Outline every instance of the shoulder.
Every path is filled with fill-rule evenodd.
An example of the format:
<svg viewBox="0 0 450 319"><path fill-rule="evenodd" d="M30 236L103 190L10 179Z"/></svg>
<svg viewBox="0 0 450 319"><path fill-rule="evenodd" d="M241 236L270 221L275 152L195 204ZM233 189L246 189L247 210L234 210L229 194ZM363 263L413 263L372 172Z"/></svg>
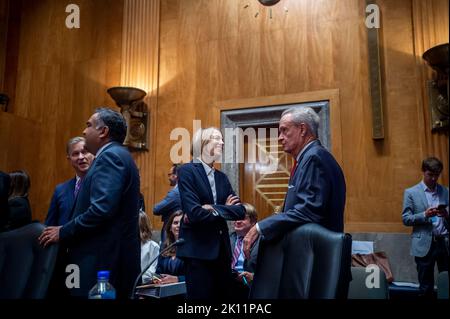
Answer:
<svg viewBox="0 0 450 319"><path fill-rule="evenodd" d="M410 193L416 193L424 190L422 189L421 184L422 183L419 183L415 185L406 189L405 188L405 193L409 194Z"/></svg>
<svg viewBox="0 0 450 319"><path fill-rule="evenodd" d="M73 179L66 180L65 182L58 184L55 188L55 192L59 192L68 187L70 187L70 186L72 183L75 184L75 178L71 178Z"/></svg>

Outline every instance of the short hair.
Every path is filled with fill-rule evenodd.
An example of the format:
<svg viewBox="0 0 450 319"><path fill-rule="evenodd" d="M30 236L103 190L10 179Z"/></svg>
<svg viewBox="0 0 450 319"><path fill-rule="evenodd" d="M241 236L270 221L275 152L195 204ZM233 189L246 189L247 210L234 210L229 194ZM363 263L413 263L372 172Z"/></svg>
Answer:
<svg viewBox="0 0 450 319"><path fill-rule="evenodd" d="M425 159L424 159L422 163L422 170L423 172L428 171L430 171L434 173L441 173L443 169L443 165L441 161L438 158L434 157L429 157Z"/></svg>
<svg viewBox="0 0 450 319"><path fill-rule="evenodd" d="M177 163L176 163L172 165L173 173L174 174L178 176L178 173L181 166L181 164Z"/></svg>
<svg viewBox="0 0 450 319"><path fill-rule="evenodd" d="M209 128L201 129L197 130L194 134L192 141L191 151L191 155L196 156L201 156L203 149L208 143L209 142L211 137L215 131L217 131L221 133L220 129L216 127L207 127ZM193 153L197 150L200 145L199 154Z"/></svg>
<svg viewBox="0 0 450 319"><path fill-rule="evenodd" d="M246 216L248 216L252 224L255 224L258 220L258 216L256 210L256 208L252 205L248 203L242 203L246 211Z"/></svg>
<svg viewBox="0 0 450 319"><path fill-rule="evenodd" d="M18 170L14 171L9 174L10 178L9 198L20 197L24 197L28 195L28 191L31 185L29 175L23 170Z"/></svg>
<svg viewBox="0 0 450 319"><path fill-rule="evenodd" d="M304 107L296 108L292 107L284 111L281 116L282 117L286 115L292 115L292 121L297 125L303 123L307 124L312 133L316 137L318 137L318 130L319 126L320 118L316 112L310 107Z"/></svg>
<svg viewBox="0 0 450 319"><path fill-rule="evenodd" d="M145 212L141 210L139 213L139 223L140 237L141 243L145 243L146 242L152 238L152 228L150 220L148 216Z"/></svg>
<svg viewBox="0 0 450 319"><path fill-rule="evenodd" d="M69 157L70 155L70 150L72 146L80 142L85 142L85 138L80 136L78 136L71 138L67 143L66 148L66 152Z"/></svg>
<svg viewBox="0 0 450 319"><path fill-rule="evenodd" d="M98 125L101 124L109 128L109 134L110 140L117 142L121 144L124 142L127 132L127 125L125 120L122 115L118 112L108 108L100 107L95 110L94 114L98 114L97 121L97 128L99 128Z"/></svg>

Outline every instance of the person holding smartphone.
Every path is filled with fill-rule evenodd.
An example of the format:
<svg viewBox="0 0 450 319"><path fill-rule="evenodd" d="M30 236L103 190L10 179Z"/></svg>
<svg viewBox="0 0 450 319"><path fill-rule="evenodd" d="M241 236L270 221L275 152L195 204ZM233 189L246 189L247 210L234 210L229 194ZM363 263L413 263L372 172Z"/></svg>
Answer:
<svg viewBox="0 0 450 319"><path fill-rule="evenodd" d="M411 256L412 254L415 258L417 266L420 295L424 297L434 297L434 268L436 262L439 272L448 271L448 260L449 256L448 245L449 234L448 229L449 216L448 209L449 194L448 193L448 188L436 183L443 169L443 165L441 161L434 157L429 157L422 162L422 166L423 180L414 186L405 190L403 204L402 218L404 226L412 226Z"/></svg>

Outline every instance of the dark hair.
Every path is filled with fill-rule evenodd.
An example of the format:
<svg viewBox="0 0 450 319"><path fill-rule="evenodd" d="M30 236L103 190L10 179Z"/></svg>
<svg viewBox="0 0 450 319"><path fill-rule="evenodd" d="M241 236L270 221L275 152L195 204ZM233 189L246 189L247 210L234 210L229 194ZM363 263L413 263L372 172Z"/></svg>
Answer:
<svg viewBox="0 0 450 319"><path fill-rule="evenodd" d="M179 169L181 166L181 164L177 163L176 163L172 165L173 170L173 174L177 175L178 176Z"/></svg>
<svg viewBox="0 0 450 319"><path fill-rule="evenodd" d="M19 197L23 197L28 195L28 191L31 185L30 183L30 179L28 175L25 171L21 170L16 170L18 171L14 171L9 174L11 180L10 185L9 194L9 198Z"/></svg>
<svg viewBox="0 0 450 319"><path fill-rule="evenodd" d="M422 163L422 170L423 172L428 171L435 173L441 173L443 169L443 165L441 161L435 157L429 157L425 159L424 159Z"/></svg>
<svg viewBox="0 0 450 319"><path fill-rule="evenodd" d="M95 114L98 114L97 120L97 124L103 124L109 128L109 136L111 140L117 142L121 144L124 142L126 136L127 130L127 125L125 120L120 113L115 111L108 108L101 107L95 110Z"/></svg>
<svg viewBox="0 0 450 319"><path fill-rule="evenodd" d="M167 247L171 244L176 241L175 237L171 231L171 227L174 219L178 216L182 216L183 214L182 210L178 210L171 214L168 220L164 230L166 235L166 238L162 246L161 250ZM176 255L176 248L174 245L173 247L164 253L163 252L162 256L167 257L171 257Z"/></svg>

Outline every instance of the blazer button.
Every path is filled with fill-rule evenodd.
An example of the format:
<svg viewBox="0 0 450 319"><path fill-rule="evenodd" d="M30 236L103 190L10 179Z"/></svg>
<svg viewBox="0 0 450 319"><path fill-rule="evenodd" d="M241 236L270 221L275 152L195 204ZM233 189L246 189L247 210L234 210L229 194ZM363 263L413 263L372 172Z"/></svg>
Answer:
<svg viewBox="0 0 450 319"><path fill-rule="evenodd" d="M221 229L219 232L219 233L221 236L223 232L222 231Z"/></svg>

